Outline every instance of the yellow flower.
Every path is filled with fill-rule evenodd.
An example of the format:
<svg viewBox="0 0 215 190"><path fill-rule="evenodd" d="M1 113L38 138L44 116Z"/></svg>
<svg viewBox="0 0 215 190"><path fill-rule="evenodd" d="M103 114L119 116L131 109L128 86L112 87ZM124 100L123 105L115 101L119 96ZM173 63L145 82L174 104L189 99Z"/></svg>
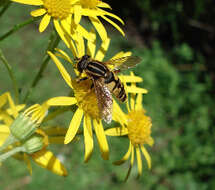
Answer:
<svg viewBox="0 0 215 190"><path fill-rule="evenodd" d="M12 156L15 158L26 163L30 173L32 173L32 169L30 161L30 158L32 158L34 162L43 168L44 168L58 175L65 176L67 175L67 172L64 166L63 165L53 153L47 149L47 144L48 146L47 139L50 144L50 139L53 137L49 138L48 137L49 134L46 134L44 131L42 140L45 141L41 143L43 143L43 147L39 151L29 154L31 153L23 152L18 152ZM0 146L2 145L10 134L10 128L6 125L0 125ZM28 148L33 148L37 145L35 141L33 141L32 144L26 144L31 147ZM59 142L59 140L56 140L56 137L54 137L54 140L51 140L52 143L55 143L55 141ZM13 148L14 149L17 147L10 147L9 150L10 152ZM42 132L41 128L37 133L41 134L41 130ZM21 142L17 145L22 146ZM58 136L57 138L59 139L60 137ZM1 158L1 154L0 156Z"/></svg>
<svg viewBox="0 0 215 190"><path fill-rule="evenodd" d="M12 123L13 119L17 117L19 111L21 111L25 106L24 104L16 105L15 104L9 92L7 92L3 94L0 97L0 122L1 120L8 125L10 125Z"/></svg>
<svg viewBox="0 0 215 190"><path fill-rule="evenodd" d="M101 119L100 113L98 108L97 99L94 89L91 88L92 82L90 79L77 83L74 76L74 79L66 70L62 64L56 56L56 55L64 59L76 67L72 60L67 53L59 49L55 56L52 52L48 52L48 53L58 68L62 76L68 85L74 92L74 97L56 97L51 99L47 101L47 104L51 106L65 106L76 105L78 106L70 123L68 131L65 138L65 144L69 143L76 135L83 119L83 131L84 135L85 147L85 162L89 161L93 148L93 127L98 140L103 159L109 159L109 150ZM71 45L71 50L75 57L82 57L87 52L93 58L99 61L102 61L109 46L110 39L108 39L102 43L98 51L96 53L96 43L89 40L87 42L87 46L85 49L84 39L79 35L79 39L76 44L78 49L74 49ZM139 77L133 76L123 76L122 80L126 82L140 82L143 80ZM146 93L145 89L136 88L130 89L132 88L127 89L133 92L139 92ZM123 56L130 55L130 52L125 53L121 52L113 57L118 57ZM92 37L95 38L96 34L93 32L91 32ZM76 74L78 75L76 68L75 70Z"/></svg>
<svg viewBox="0 0 215 190"><path fill-rule="evenodd" d="M8 126L8 122L4 122L0 126L0 148L3 153L0 156L0 162L11 156L26 163L31 174L32 170L29 158L32 158L38 165L59 175L66 176L67 172L63 165L61 163L54 155L51 151L47 150L47 146L51 143L57 143L62 142L62 138L65 134L65 130L61 130L59 127L55 127L47 130L47 131L39 129L38 128L46 114L48 107L46 104L41 105L35 104L24 111L24 113L18 113L17 109L13 106L9 112L15 113L16 111L17 116L13 119ZM15 137L15 140L10 143L11 137ZM1 100L2 95L0 99Z"/></svg>
<svg viewBox="0 0 215 190"><path fill-rule="evenodd" d="M128 104L127 103L128 114L125 115L127 119L127 120L119 118L117 118L122 120L119 122L125 124L121 127L112 128L105 131L105 134L111 136L120 136L127 135L129 140L129 147L127 152L123 157L121 160L114 162L114 164L119 165L123 163L129 159L130 157L130 165L126 178L126 181L129 176L131 171L131 169L134 163L134 157L136 152L137 163L138 169L138 175L139 177L142 173L142 158L141 153L143 154L147 162L149 170L151 167L151 159L149 154L143 145L147 144L151 146L154 144L154 140L151 136L151 128L152 124L151 122L151 118L145 115L145 111L142 106L142 94L137 94L137 96L136 101L132 95ZM115 104L114 109L119 105Z"/></svg>
<svg viewBox="0 0 215 190"><path fill-rule="evenodd" d="M66 41L65 35L69 35L74 40L77 34L81 35L88 39L89 39L89 34L87 30L83 27L82 27L80 23L82 16L88 16L94 26L98 32L102 40L105 41L107 38L107 33L103 25L97 16L99 16L111 24L124 35L124 33L120 27L110 19L107 16L114 18L124 24L122 20L117 16L109 12L102 9L103 8L107 8L112 9L108 4L103 2L99 0L11 0L11 1L28 5L39 6L39 8L31 12L32 17L36 17L43 16L39 26L39 31L42 32L46 29L52 19L56 30L62 39L68 47L68 43Z"/></svg>
<svg viewBox="0 0 215 190"><path fill-rule="evenodd" d="M88 37L88 33L86 29L85 29L80 25L75 24L72 18L73 10L73 8L74 4L79 0L11 0L11 1L28 5L39 6L39 8L31 12L31 16L36 17L43 16L41 21L39 25L39 31L42 32L46 29L52 18L54 25L54 26L59 35L66 44L65 36L65 33L67 33L73 38L76 34L77 33L84 36L84 37Z"/></svg>
<svg viewBox="0 0 215 190"><path fill-rule="evenodd" d="M105 41L107 38L107 33L102 23L99 19L98 17L100 17L105 20L111 24L123 35L124 35L124 33L120 27L118 25L108 18L109 17L116 19L123 24L125 23L117 16L109 12L102 9L102 8L111 9L111 8L108 4L103 2L99 0L78 0L73 7L74 19L75 24L79 24L79 23L81 20L82 16L88 16L90 20L96 29L100 36L103 41Z"/></svg>

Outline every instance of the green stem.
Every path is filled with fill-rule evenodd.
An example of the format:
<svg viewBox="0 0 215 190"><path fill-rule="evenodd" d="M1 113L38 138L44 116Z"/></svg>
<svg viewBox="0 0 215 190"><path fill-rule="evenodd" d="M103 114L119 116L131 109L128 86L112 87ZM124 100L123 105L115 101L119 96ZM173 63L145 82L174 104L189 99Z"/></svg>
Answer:
<svg viewBox="0 0 215 190"><path fill-rule="evenodd" d="M0 148L0 152L2 152L4 150L10 145L15 144L13 143L17 142L16 138L13 137L15 136L9 135L5 142L4 143Z"/></svg>
<svg viewBox="0 0 215 190"><path fill-rule="evenodd" d="M25 104L27 100L34 87L36 87L36 86L41 78L42 78L42 75L47 66L50 59L50 55L49 57L46 53L44 57L44 58L39 70L32 83L26 94L25 98L24 99ZM49 41L48 48L47 46L46 52L49 51L54 51L54 50L58 45L60 41L60 37L57 35L55 31L54 30L51 34Z"/></svg>
<svg viewBox="0 0 215 190"><path fill-rule="evenodd" d="M7 152L0 155L0 162L2 162L6 160L8 158L19 152L24 152L25 151L24 147L17 147Z"/></svg>
<svg viewBox="0 0 215 190"><path fill-rule="evenodd" d="M4 13L7 9L8 9L12 2L11 1L7 1L9 2L6 2L0 13L0 18Z"/></svg>
<svg viewBox="0 0 215 190"><path fill-rule="evenodd" d="M19 99L19 95L18 88L15 76L11 66L8 62L3 54L2 50L0 48L0 58L7 69L7 70L12 81L15 94L15 100L18 105Z"/></svg>
<svg viewBox="0 0 215 190"><path fill-rule="evenodd" d="M36 20L40 18L41 17L37 17L35 18L31 18L19 24L15 25L14 26L13 28L4 34L0 37L0 41L4 40L6 38L20 29L25 26L29 24L34 22Z"/></svg>

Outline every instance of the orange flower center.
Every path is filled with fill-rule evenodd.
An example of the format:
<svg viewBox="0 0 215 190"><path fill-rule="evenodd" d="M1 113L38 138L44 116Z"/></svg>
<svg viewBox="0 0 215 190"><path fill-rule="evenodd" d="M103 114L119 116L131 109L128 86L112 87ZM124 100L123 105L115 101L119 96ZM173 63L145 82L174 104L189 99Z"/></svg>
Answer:
<svg viewBox="0 0 215 190"><path fill-rule="evenodd" d="M68 17L70 13L71 5L71 4L70 0L43 0L44 4L45 9L46 8L49 15L55 18L62 19L64 19Z"/></svg>

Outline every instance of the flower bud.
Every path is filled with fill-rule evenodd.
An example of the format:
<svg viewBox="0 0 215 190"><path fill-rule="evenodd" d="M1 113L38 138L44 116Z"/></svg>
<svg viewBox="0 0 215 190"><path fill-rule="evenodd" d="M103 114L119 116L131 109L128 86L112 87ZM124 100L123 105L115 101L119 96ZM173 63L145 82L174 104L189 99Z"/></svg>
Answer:
<svg viewBox="0 0 215 190"><path fill-rule="evenodd" d="M23 143L22 147L24 147L26 153L31 154L36 152L42 149L44 145L43 141L43 137L39 135L34 135L31 137Z"/></svg>
<svg viewBox="0 0 215 190"><path fill-rule="evenodd" d="M11 133L14 137L20 141L24 141L25 140L29 137L34 133L38 126L39 125L28 116L24 115L26 114L20 113L11 125L10 128Z"/></svg>

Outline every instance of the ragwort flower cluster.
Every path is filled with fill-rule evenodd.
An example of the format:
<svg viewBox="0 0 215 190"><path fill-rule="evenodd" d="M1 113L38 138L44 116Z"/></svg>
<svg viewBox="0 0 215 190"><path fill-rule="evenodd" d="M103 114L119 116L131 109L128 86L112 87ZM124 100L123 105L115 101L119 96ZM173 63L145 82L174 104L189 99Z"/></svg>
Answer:
<svg viewBox="0 0 215 190"><path fill-rule="evenodd" d="M1 95L0 100L0 163L10 157L17 159L26 163L28 170L32 173L30 158L38 165L59 175L66 176L67 172L63 164L49 149L49 146L53 144L67 144L72 142L79 135L83 135L85 152L84 153L84 162L88 162L93 152L94 146L94 135L98 142L101 156L104 160L108 160L110 151L107 136L127 136L129 145L127 153L120 160L113 163L119 165L130 159L130 164L126 178L127 179L134 164L134 159L136 154L138 170L138 177L142 172L142 154L145 158L150 169L151 167L151 158L144 145L152 146L154 142L151 136L151 118L145 114L146 112L142 106L142 95L148 93L146 89L138 87L136 84L142 82L142 78L134 75L132 72L128 75L121 74L116 76L118 70L112 65L108 65L106 53L110 45L111 40L100 18L108 22L118 30L123 36L124 33L120 26L111 19L118 20L121 24L125 24L120 18L107 10L111 9L110 5L100 0L10 0L14 2L29 5L38 6L38 9L32 11L30 16L37 17L42 17L39 26L39 31L44 32L52 19L54 25L54 29L68 48L65 51L56 47L55 51L47 51L47 53L55 64L66 83L71 90L68 95L57 97L53 97L40 104L35 104L24 110L27 106L23 104L16 105L8 92ZM81 59L86 55L90 57L91 62L97 62L92 67L94 72L104 67L111 73L112 78L108 79L109 82L105 81L106 72L102 77L93 77L88 74L84 68L82 73L78 67L78 65ZM68 128L61 126L51 126L45 123L50 120L54 121L54 118L66 111L73 112ZM118 100L112 97L114 89L122 94L119 96L129 97L126 104L127 112L124 112L121 108ZM115 54L110 60L125 60L125 63L131 56L131 52L124 52L122 51ZM84 25L88 20L93 27L90 31ZM119 126L112 128L111 121L114 120ZM65 62L72 68L69 72L65 66ZM103 117L104 108L108 117ZM99 97L98 90L102 91ZM128 63L128 68L133 65ZM113 85L110 85L111 81L113 81ZM122 62L121 65L126 64Z"/></svg>

